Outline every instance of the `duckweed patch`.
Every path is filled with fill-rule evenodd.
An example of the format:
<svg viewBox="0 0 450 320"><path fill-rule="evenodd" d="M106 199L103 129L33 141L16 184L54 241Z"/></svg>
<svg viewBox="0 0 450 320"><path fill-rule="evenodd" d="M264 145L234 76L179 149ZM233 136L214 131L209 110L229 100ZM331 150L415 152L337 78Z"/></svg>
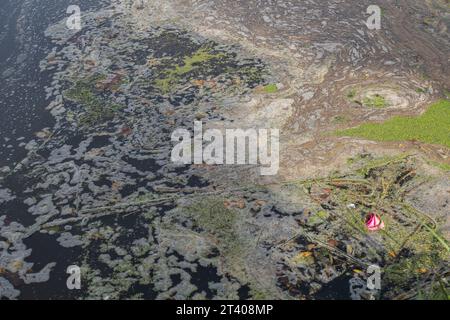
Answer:
<svg viewBox="0 0 450 320"><path fill-rule="evenodd" d="M336 132L338 136L347 136L364 138L377 141L392 141L415 140L432 144L439 144L450 148L450 100L442 100L431 105L425 113L417 117L409 117L397 116L390 119L383 123L367 123L355 128L348 129Z"/></svg>

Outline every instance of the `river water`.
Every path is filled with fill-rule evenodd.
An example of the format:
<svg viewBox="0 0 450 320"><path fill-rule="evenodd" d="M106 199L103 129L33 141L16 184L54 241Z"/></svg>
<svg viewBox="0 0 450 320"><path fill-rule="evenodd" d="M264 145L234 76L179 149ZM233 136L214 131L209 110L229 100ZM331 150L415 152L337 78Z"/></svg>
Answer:
<svg viewBox="0 0 450 320"><path fill-rule="evenodd" d="M314 90L329 95L319 86L332 67L333 61L351 54L349 71L356 72L369 56L360 52L383 46L361 30L358 6L350 14L333 1L326 11L314 2L304 2L312 20L298 20L295 15L306 12L303 7L290 3L295 13L290 15L284 4L267 5L268 16L247 12L264 1L241 2L238 16L233 14L234 8L227 8L222 30L201 29L194 18L214 24L214 0L204 1L178 11L177 1L153 2L151 9L130 6L130 1L80 1L83 25L80 31L67 29L65 22L67 6L78 3L67 0L3 0L0 10L0 111L0 299L326 299L373 298L374 293L366 290L364 268L369 264L385 263L389 253L380 238L357 234L340 219L348 204L338 196L342 190L319 181L307 185L281 184L277 177L263 179L257 166L184 165L171 162L172 132L180 127L192 132L195 120L220 129L236 126L282 126L292 115L294 102L302 101L307 108L298 107L293 131L315 130L333 114L328 103L314 106ZM67 284L69 265L79 267L81 274L81 290L70 290ZM309 149L290 148L295 166L308 167L295 155L308 157L318 145ZM239 27L243 42L231 41L221 32L230 27ZM262 42L274 50L257 50L250 42ZM303 50L304 54L285 54L285 41L289 42L289 50ZM360 207L353 218L363 220L365 207ZM353 37L356 50L346 50L345 45ZM296 136L289 131L281 139L292 142ZM346 33L337 32L332 23L342 24ZM276 37L271 37L261 26L272 28ZM310 33L313 44L304 43ZM331 32L320 33L319 25ZM301 31L305 33L301 38L293 34ZM402 231L409 235L410 224ZM235 18L236 24L224 23ZM300 66L295 59L305 59ZM368 113L360 108L354 113Z"/></svg>

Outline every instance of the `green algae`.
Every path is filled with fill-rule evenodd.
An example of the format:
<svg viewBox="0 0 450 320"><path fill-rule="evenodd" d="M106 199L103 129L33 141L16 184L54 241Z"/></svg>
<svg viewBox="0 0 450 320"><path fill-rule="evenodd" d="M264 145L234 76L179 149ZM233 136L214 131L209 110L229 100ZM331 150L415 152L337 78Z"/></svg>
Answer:
<svg viewBox="0 0 450 320"><path fill-rule="evenodd" d="M80 262L83 276L84 285L87 289L87 295L86 299L118 299L129 298L131 293L135 293L131 290L136 284L148 286L152 283L152 272L154 268L153 260L148 256L151 249L151 243L148 243L144 237L142 242L124 245L121 242L121 238L127 230L117 226L109 226L103 227L98 221L91 224L91 229L83 235L86 250L84 252ZM94 267L92 263L92 258L102 266L100 267ZM136 298L142 298L137 295Z"/></svg>
<svg viewBox="0 0 450 320"><path fill-rule="evenodd" d="M415 91L420 94L426 93L427 91L427 89L419 87L415 89Z"/></svg>
<svg viewBox="0 0 450 320"><path fill-rule="evenodd" d="M278 90L278 88L276 84L269 84L263 87L263 91L268 94L276 93Z"/></svg>
<svg viewBox="0 0 450 320"><path fill-rule="evenodd" d="M449 164L436 161L435 161L430 160L426 162L431 165L444 171L450 171L450 166Z"/></svg>
<svg viewBox="0 0 450 320"><path fill-rule="evenodd" d="M57 233L61 232L61 227L59 226L54 226L46 228L43 229L49 232Z"/></svg>
<svg viewBox="0 0 450 320"><path fill-rule="evenodd" d="M251 83L260 83L264 81L264 73L259 66L249 65L243 67L238 70L238 74L239 74L241 78L246 79L246 82Z"/></svg>
<svg viewBox="0 0 450 320"><path fill-rule="evenodd" d="M355 98L357 93L356 89L352 89L348 91L346 96L347 96L348 99L353 99Z"/></svg>
<svg viewBox="0 0 450 320"><path fill-rule="evenodd" d="M371 123L363 124L358 127L344 130L336 132L338 136L347 136L364 138L377 141L396 141L415 140L426 143L443 145L450 148L450 100L440 100L429 107L425 113L417 117L411 117L397 116L390 119L383 123Z"/></svg>
<svg viewBox="0 0 450 320"><path fill-rule="evenodd" d="M383 108L388 107L388 102L385 97L379 94L375 94L369 95L361 99L360 101L360 97L357 97L358 93L357 89L353 88L349 90L348 90L346 94L347 99L353 102L368 108L382 109Z"/></svg>
<svg viewBox="0 0 450 320"><path fill-rule="evenodd" d="M207 47L203 47L195 51L192 55L185 56L182 63L175 66L163 71L163 76L155 81L155 86L161 91L165 94L169 93L171 91L172 87L177 85L180 81L182 77L191 72L203 64L211 60L215 59L219 59L225 57L225 54L221 53L213 53L211 49Z"/></svg>
<svg viewBox="0 0 450 320"><path fill-rule="evenodd" d="M315 261L314 257L311 252L307 251L303 252L301 252L299 253L291 259L291 263L297 266L308 266L313 265Z"/></svg>
<svg viewBox="0 0 450 320"><path fill-rule="evenodd" d="M307 224L309 226L315 226L324 223L330 216L328 212L323 210L320 210L314 214L308 219Z"/></svg>
<svg viewBox="0 0 450 320"><path fill-rule="evenodd" d="M261 291L257 289L251 289L250 292L250 294L252 298L252 300L267 300L271 298L268 294L267 292Z"/></svg>
<svg viewBox="0 0 450 320"><path fill-rule="evenodd" d="M224 199L216 198L208 198L210 199L205 199L187 208L187 210L196 223L199 227L221 239L221 249L225 250L227 254L239 246L239 240L235 229L235 225L238 215L235 210L229 209L224 206Z"/></svg>
<svg viewBox="0 0 450 320"><path fill-rule="evenodd" d="M339 115L332 118L332 123L335 124L344 124L349 122L350 120L350 118L348 116L344 115Z"/></svg>
<svg viewBox="0 0 450 320"><path fill-rule="evenodd" d="M178 33L167 32L154 41L161 43L169 41L170 45L164 45L148 60L153 71L151 78L145 77L140 80L143 84L147 84L161 95L166 96L176 95L182 97L188 92L196 95L229 94L236 94L248 89L252 89L267 82L266 77L269 73L264 64L259 60L240 55L236 48L221 46L211 40L200 45ZM275 92L275 85L268 85L267 90L271 93Z"/></svg>
<svg viewBox="0 0 450 320"><path fill-rule="evenodd" d="M84 113L79 116L79 124L82 126L88 126L100 124L113 119L118 111L122 108L117 104L110 104L102 98L99 98L95 93L94 89L95 82L103 79L106 77L102 75L89 78L85 80L78 80L73 87L65 91L64 96L68 99L73 101L83 106L84 108Z"/></svg>
<svg viewBox="0 0 450 320"><path fill-rule="evenodd" d="M250 294L253 299L261 299L273 296L273 288L267 288L260 284L246 267L246 262L251 254L255 250L253 242L240 234L239 225L243 223L244 217L240 217L240 212L234 209L227 208L224 203L225 199L218 197L208 197L197 202L185 209L195 222L196 227L200 228L215 238L214 242L220 253L220 259L223 263L222 268L228 273L250 288ZM248 213L246 209L243 211Z"/></svg>
<svg viewBox="0 0 450 320"><path fill-rule="evenodd" d="M369 97L365 97L362 102L365 107L374 108L379 109L384 108L388 106L388 103L384 97L378 94L376 94L374 95Z"/></svg>

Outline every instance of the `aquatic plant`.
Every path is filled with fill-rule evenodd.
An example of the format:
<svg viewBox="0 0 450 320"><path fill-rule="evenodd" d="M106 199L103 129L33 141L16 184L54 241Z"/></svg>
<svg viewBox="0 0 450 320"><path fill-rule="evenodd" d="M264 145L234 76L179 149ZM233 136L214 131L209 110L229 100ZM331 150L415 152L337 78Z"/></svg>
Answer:
<svg viewBox="0 0 450 320"><path fill-rule="evenodd" d="M240 243L235 231L235 224L237 220L237 212L232 209L226 208L224 204L224 199L216 198L207 198L198 202L187 208L187 210L199 227L216 236L221 240L220 245L222 249L229 253Z"/></svg>
<svg viewBox="0 0 450 320"><path fill-rule="evenodd" d="M417 140L426 143L439 144L450 148L450 100L440 100L429 107L425 113L416 117L412 117L396 116L382 123L371 123L363 124L358 127L344 130L336 132L338 136L347 136L365 138L370 140L383 141Z"/></svg>
<svg viewBox="0 0 450 320"><path fill-rule="evenodd" d="M159 89L165 94L169 93L174 86L178 85L182 77L187 74L193 71L197 68L202 64L210 60L217 59L224 57L226 55L223 53L213 53L211 48L206 47L202 47L196 51L192 54L184 57L183 62L174 66L169 66L169 68L163 71L160 78L155 80L155 86Z"/></svg>
<svg viewBox="0 0 450 320"><path fill-rule="evenodd" d="M378 94L375 94L375 95L367 97L364 98L362 102L365 107L376 108L381 109L379 108L384 108L388 106L388 103L384 97Z"/></svg>
<svg viewBox="0 0 450 320"><path fill-rule="evenodd" d="M263 87L263 91L266 93L270 94L272 93L276 93L278 90L278 88L276 84L268 84Z"/></svg>
<svg viewBox="0 0 450 320"><path fill-rule="evenodd" d="M346 258L349 262L361 265L375 263L383 269L383 296L391 298L405 294L403 290L405 286L414 288L414 284L423 283L424 287L430 288L430 274L437 279L441 278L445 291L447 287L444 266L449 263L450 255L449 244L440 231L440 220L412 207L403 197L403 190L414 188L416 182L415 159L405 153L397 156L374 158L369 155L361 155L347 161L356 170L348 176L299 182L295 184L312 197L320 206L317 212L325 211L329 215L323 223L312 215L302 224L305 230L299 234L306 237L317 245L326 248L332 253ZM372 232L367 229L365 219L370 212L376 212L384 222L385 228ZM409 298L417 297L418 292L417 288L408 293ZM292 261L302 261L304 250Z"/></svg>
<svg viewBox="0 0 450 320"><path fill-rule="evenodd" d="M357 92L356 89L352 89L347 92L347 97L348 99L352 99L356 97Z"/></svg>
<svg viewBox="0 0 450 320"><path fill-rule="evenodd" d="M79 117L79 124L82 126L89 126L99 124L105 122L114 118L117 112L121 107L120 105L106 101L104 99L97 96L94 91L94 83L105 77L101 75L99 76L92 77L86 80L78 80L73 87L67 90L64 94L66 98L79 104L84 108L83 112Z"/></svg>

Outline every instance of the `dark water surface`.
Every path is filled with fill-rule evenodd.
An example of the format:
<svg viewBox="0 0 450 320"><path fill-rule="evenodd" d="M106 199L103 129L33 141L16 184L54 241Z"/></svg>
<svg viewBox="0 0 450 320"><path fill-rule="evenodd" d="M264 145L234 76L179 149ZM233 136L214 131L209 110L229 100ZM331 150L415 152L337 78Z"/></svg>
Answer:
<svg viewBox="0 0 450 320"><path fill-rule="evenodd" d="M78 1L60 0L2 0L0 7L0 20L2 24L0 36L0 108L1 112L0 121L0 167L6 165L11 166L25 156L26 152L20 144L28 141L33 137L33 133L42 129L53 125L53 120L50 114L45 109L48 103L46 99L45 86L50 84L50 75L46 72L40 72L39 63L48 53L52 49L52 45L44 33L48 26L68 16L66 12L68 5L79 5L82 10L94 8L100 4L99 0Z"/></svg>
<svg viewBox="0 0 450 320"><path fill-rule="evenodd" d="M75 4L86 10L100 6L101 1L97 0L80 1L66 0L2 0L0 7L0 19L1 23L0 46L0 167L7 166L11 169L26 156L27 152L23 146L34 137L34 133L44 128L53 126L54 120L50 113L45 109L49 102L46 98L45 86L50 85L52 75L47 72L41 72L39 63L49 52L53 46L44 33L48 26L62 19L67 15L66 11L68 6ZM34 264L33 268L42 269L48 261L57 261L53 275L48 282L29 285L23 285L20 280L13 284L21 291L20 299L40 299L73 298L72 292L68 291L65 284L65 262L69 256L75 256L79 254L79 249L66 249L58 246L55 237L36 233L23 242L34 249L30 258ZM33 219L27 211L26 207L18 198L3 209L1 214L14 212L14 220L29 226ZM14 176L2 183L18 194L24 189L26 182Z"/></svg>

